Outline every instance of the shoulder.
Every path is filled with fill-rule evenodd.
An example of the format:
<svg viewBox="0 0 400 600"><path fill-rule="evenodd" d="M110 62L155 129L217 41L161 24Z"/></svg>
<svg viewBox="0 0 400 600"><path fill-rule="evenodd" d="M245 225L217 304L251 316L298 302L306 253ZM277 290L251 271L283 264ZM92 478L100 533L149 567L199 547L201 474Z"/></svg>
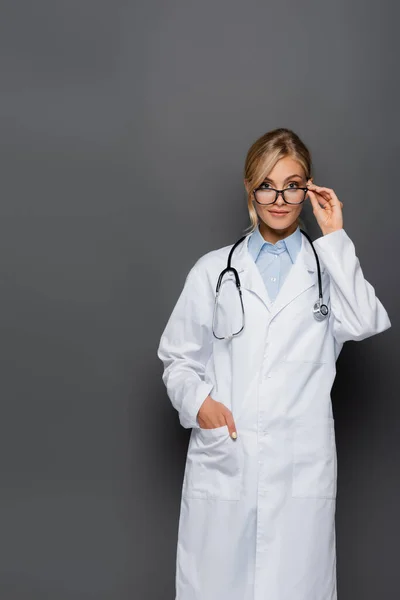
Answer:
<svg viewBox="0 0 400 600"><path fill-rule="evenodd" d="M229 252L234 244L230 244L216 249L211 250L200 256L194 263L187 274L186 279L186 284L190 286L194 293L207 294L214 294L220 272L226 268Z"/></svg>
<svg viewBox="0 0 400 600"><path fill-rule="evenodd" d="M218 273L226 267L228 256L233 244L231 244L207 252L199 257L190 270L201 276L208 275L214 275L217 271Z"/></svg>

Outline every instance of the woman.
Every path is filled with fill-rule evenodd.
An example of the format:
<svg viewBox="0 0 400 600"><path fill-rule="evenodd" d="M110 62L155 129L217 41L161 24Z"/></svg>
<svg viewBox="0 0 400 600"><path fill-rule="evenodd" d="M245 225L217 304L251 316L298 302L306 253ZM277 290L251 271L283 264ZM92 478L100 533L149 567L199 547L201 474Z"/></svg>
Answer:
<svg viewBox="0 0 400 600"><path fill-rule="evenodd" d="M262 136L249 148L244 168L251 228L231 254L231 263L239 274L242 297L236 285L235 272L227 271L222 279L215 314L214 303L218 277L226 267L232 245L213 250L200 257L188 273L185 285L161 337L158 354L164 365L163 381L183 426L191 429L183 483L176 563L176 600L336 600L335 515L337 464L334 422L330 394L336 371L335 364L344 342L352 340L360 341L391 327L387 312L364 277L353 243L343 228L342 204L332 189L312 184L310 153L296 134L289 129L277 129ZM307 196L322 234L312 245L300 228L300 214Z"/></svg>

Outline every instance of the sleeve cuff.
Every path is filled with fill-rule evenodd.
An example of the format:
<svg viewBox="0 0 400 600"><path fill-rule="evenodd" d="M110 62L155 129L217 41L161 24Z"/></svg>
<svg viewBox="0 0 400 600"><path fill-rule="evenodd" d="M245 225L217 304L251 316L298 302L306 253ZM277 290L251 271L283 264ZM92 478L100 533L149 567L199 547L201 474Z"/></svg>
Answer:
<svg viewBox="0 0 400 600"><path fill-rule="evenodd" d="M183 427L190 428L199 428L200 426L197 420L197 414L201 406L214 387L213 383L207 382L201 382L198 386L196 392L194 400L187 405L186 408L181 411L180 420Z"/></svg>
<svg viewBox="0 0 400 600"><path fill-rule="evenodd" d="M316 244L320 245L320 244L324 245L325 243L325 239L327 244L333 241L334 242L339 241L343 238L348 236L343 227L340 229L321 236L315 240L314 241L313 243Z"/></svg>

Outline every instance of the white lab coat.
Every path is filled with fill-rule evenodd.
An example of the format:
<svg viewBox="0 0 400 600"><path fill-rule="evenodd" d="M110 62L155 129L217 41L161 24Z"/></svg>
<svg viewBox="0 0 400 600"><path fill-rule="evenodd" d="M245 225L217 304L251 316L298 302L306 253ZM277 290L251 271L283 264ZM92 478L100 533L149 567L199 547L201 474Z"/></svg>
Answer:
<svg viewBox="0 0 400 600"><path fill-rule="evenodd" d="M207 253L200 258L188 273L184 287L161 337L158 354L164 365L163 379L171 402L178 412L181 424L191 430L183 481L176 562L176 600L336 600L335 508L337 485L337 460L334 423L330 394L336 371L335 363L345 341L363 339L388 329L391 325L387 312L364 277L353 243L343 228L317 239L314 244L320 260L324 300L331 310L329 318L319 322L314 319L312 308L318 297L318 282L315 258L308 240L303 235L301 250L274 302L270 303L264 282L247 248L249 236L235 249L232 259L241 279L245 312L245 327L241 334L228 341L215 339L211 329L216 284L219 274L226 266L230 245ZM226 425L212 429L201 429L196 419L197 411L209 393L232 411L238 434L236 442L230 437ZM236 289L228 279L222 286L226 292L218 314L233 331L239 329L241 312Z"/></svg>

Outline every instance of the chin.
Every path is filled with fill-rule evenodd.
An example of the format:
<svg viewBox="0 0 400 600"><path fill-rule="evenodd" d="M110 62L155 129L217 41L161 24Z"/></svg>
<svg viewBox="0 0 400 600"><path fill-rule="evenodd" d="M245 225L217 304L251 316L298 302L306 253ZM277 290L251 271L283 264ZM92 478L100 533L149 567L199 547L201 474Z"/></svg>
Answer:
<svg viewBox="0 0 400 600"><path fill-rule="evenodd" d="M296 217L295 219L290 215L285 216L273 218L275 217L270 217L263 222L272 229L277 230L283 230L288 228L292 226L296 223Z"/></svg>

